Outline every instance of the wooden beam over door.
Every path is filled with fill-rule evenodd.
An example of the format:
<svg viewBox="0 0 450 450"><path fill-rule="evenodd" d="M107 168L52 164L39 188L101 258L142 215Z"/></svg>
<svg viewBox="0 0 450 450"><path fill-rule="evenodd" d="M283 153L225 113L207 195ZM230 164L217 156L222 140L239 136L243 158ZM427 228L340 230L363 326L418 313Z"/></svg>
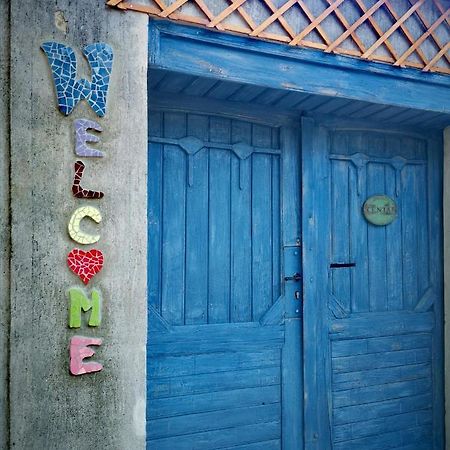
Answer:
<svg viewBox="0 0 450 450"><path fill-rule="evenodd" d="M411 69L401 69L346 57L252 39L159 20L151 20L149 30L149 55L151 67L194 75L299 92L366 101L377 104L426 110L446 114L450 114L450 77L428 73L421 73Z"/></svg>

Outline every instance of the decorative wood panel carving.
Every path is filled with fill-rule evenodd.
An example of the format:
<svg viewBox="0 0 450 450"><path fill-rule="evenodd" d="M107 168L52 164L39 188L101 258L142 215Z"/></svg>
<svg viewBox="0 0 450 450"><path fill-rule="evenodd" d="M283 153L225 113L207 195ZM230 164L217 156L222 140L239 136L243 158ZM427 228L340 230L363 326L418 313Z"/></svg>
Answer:
<svg viewBox="0 0 450 450"><path fill-rule="evenodd" d="M361 58L370 61L389 63L395 66L417 68L428 71L450 74L450 44L449 39L450 9L446 0L361 0L288 0L284 2L275 0L175 0L140 0L140 4L123 0L108 0L107 5L121 9L145 13L151 16L192 23L221 31L242 33L249 36L283 42L293 46L308 47L328 53L334 53Z"/></svg>

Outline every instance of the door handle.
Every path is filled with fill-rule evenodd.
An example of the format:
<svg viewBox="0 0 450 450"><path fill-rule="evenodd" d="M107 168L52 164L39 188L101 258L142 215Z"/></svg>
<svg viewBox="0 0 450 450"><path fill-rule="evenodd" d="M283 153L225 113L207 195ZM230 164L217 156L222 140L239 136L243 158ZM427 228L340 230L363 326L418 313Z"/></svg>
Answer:
<svg viewBox="0 0 450 450"><path fill-rule="evenodd" d="M296 273L292 276L287 276L283 279L286 281L293 281L297 282L301 280L302 278L302 276L298 273Z"/></svg>
<svg viewBox="0 0 450 450"><path fill-rule="evenodd" d="M332 263L330 264L330 268L334 269L339 268L346 268L355 267L356 265L356 263L355 262L351 262L349 263Z"/></svg>

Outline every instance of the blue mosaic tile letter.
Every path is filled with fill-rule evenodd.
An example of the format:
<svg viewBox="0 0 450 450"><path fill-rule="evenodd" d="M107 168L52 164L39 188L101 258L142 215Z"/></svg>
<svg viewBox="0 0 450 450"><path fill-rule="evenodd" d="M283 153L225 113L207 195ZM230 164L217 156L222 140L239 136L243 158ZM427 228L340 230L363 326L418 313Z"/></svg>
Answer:
<svg viewBox="0 0 450 450"><path fill-rule="evenodd" d="M97 115L101 117L105 115L106 111L106 102L109 83L112 70L113 56L112 48L108 45L104 43L96 43L85 46L83 52L89 63L92 73L92 80L80 79L76 80L77 67L77 63L75 54L72 48L56 42L44 42L41 47L47 56L49 64L51 68L55 84L59 109L64 115L69 115L80 100L86 99Z"/></svg>

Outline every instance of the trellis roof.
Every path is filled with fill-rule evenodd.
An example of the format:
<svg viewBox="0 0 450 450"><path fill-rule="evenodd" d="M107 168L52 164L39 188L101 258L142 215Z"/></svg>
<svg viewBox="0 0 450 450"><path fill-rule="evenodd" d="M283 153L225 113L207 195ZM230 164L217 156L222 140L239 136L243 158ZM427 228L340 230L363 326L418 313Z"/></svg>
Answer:
<svg viewBox="0 0 450 450"><path fill-rule="evenodd" d="M432 72L450 74L450 4L448 0L180 0L140 0L136 3L125 0L108 0L107 5L124 10L130 10L147 14L151 16L190 23L221 31L238 33L257 38L282 42L288 45L312 48L327 53L335 53L372 61L382 62L401 67L410 67Z"/></svg>

